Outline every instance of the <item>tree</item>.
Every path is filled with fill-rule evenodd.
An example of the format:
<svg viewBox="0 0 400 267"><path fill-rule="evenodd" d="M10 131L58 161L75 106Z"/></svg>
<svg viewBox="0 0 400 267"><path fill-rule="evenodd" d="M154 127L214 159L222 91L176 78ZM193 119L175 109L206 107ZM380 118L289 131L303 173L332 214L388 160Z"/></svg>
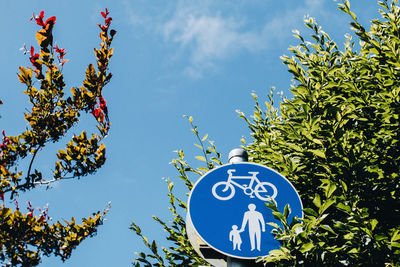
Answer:
<svg viewBox="0 0 400 267"><path fill-rule="evenodd" d="M151 253L139 252L135 253L139 256L135 260L135 266L140 266L140 263L144 263L147 266L189 266L208 265L208 263L198 255L191 245L187 236L185 219L187 207L186 202L184 201L173 192L174 184L170 179L165 179L168 186L170 210L173 216L172 221L166 222L155 216L152 218L159 223L168 234L167 240L171 242L171 246L167 248L163 247L160 253L156 241L149 242L147 238L143 235L140 227L132 221L130 229L134 231L143 241L146 247L150 249ZM203 167L193 168L184 158L184 153L181 149L176 151L178 157L172 160L172 163L178 172L178 178L185 183L188 192L192 189L194 177L198 178L216 166L222 165L221 154L217 151L213 141L209 140L207 134L202 138L200 138L198 127L193 124L193 117L187 117L194 133L199 143L195 145L201 149L202 155L195 157L200 161L204 162L207 166ZM209 142L207 147L205 141Z"/></svg>
<svg viewBox="0 0 400 267"><path fill-rule="evenodd" d="M314 19L306 18L305 25L312 30L311 41L306 40L298 31L294 34L300 41L298 46L289 48L292 54L281 58L296 82L291 86L292 99L282 99L278 108L274 107L272 90L264 112L260 106L257 95L253 95L256 103L253 119L248 119L243 113L239 113L251 130L252 143L244 146L250 155L249 160L272 167L287 177L298 190L304 205L304 218L295 218L288 223L289 207L285 207L286 213L278 209L275 203L266 203L273 213L276 220L273 224L275 238L283 244L279 250L275 250L259 261L276 266L398 266L400 262L400 182L400 48L400 8L397 1L379 1L382 18L373 20L370 32L358 23L356 15L351 11L349 0L339 3L339 9L350 16L354 36L360 43L359 48L348 35L343 50L324 32ZM185 250L182 254L185 259L192 258L193 249L176 241L185 238L185 229L174 227L177 216L174 212L175 221L167 230L171 229L168 239L175 242L163 257L168 258L168 251ZM194 170L183 162L181 176ZM144 261L146 254L140 252L138 261ZM146 258L158 255L154 249ZM185 211L185 203L180 200L181 206Z"/></svg>
<svg viewBox="0 0 400 267"><path fill-rule="evenodd" d="M100 36L101 40L100 49L95 49L97 71L91 63L86 70L86 76L81 87L72 87L70 96L64 92L65 86L62 72L64 64L69 61L64 58L66 51L53 44L53 29L57 18L53 16L45 20L43 11L30 19L42 28L35 33L39 48L37 54L34 47L24 48L24 53L30 55L29 59L32 67L19 67L18 80L26 86L25 92L32 107L25 115L25 119L28 123L27 130L16 136L7 136L4 129L2 142L0 146L0 197L3 203L0 209L0 261L7 265L33 266L39 264L42 255L59 255L63 261L70 257L72 251L87 237L95 234L109 208L102 212L98 211L88 218L82 218L82 224L77 224L74 217L70 221L50 223L47 208L36 215L35 210L29 201L26 214L20 211L17 199L20 193L42 186L47 186L54 182L66 179L79 178L96 172L105 162L105 145L101 142L107 135L110 128L107 106L102 94L103 87L110 81L112 74L108 72L108 65L113 52L111 46L116 30L109 30L112 19L107 9L101 13L104 19L104 25L97 24L101 28ZM62 141L72 127L78 124L79 118L83 113L91 113L95 118L99 132L89 137L86 131L72 137L64 149L60 149L57 154L58 159L51 174L34 168L36 156L49 144ZM16 209L6 207L5 197L15 201ZM26 161L27 170L21 170L20 163Z"/></svg>

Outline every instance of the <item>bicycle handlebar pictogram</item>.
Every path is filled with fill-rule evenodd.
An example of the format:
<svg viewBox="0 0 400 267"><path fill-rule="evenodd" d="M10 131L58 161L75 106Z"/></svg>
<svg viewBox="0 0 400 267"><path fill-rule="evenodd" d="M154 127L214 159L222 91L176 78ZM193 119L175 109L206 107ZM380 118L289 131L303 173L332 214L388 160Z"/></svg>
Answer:
<svg viewBox="0 0 400 267"><path fill-rule="evenodd" d="M259 199L263 201L267 201L276 197L278 192L277 188L272 183L266 182L261 182L257 177L258 172L248 172L251 176L234 176L232 173L236 171L235 169L230 169L226 172L229 174L227 181L223 181L215 183L212 188L212 193L214 197L220 200L228 200L232 198L235 194L235 186L243 190L243 192L251 198L257 197ZM245 180L243 179L250 180L250 184L239 184L236 180ZM219 194L216 192L228 192L225 194ZM252 188L255 183L254 189Z"/></svg>

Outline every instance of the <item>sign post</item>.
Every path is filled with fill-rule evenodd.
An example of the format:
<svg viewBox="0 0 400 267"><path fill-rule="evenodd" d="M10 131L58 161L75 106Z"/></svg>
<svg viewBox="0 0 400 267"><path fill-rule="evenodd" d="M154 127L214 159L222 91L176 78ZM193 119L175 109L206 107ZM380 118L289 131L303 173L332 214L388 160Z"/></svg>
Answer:
<svg viewBox="0 0 400 267"><path fill-rule="evenodd" d="M302 204L299 196L292 184L283 176L270 168L255 163L241 162L241 158L230 157L232 163L223 165L208 172L197 181L189 195L188 206L188 216L195 232L202 241L215 251L227 257L228 266L250 266L243 263L251 260L254 267L256 257L268 255L270 250L279 249L280 243L273 236L271 232L273 227L267 224L271 222L278 223L273 217L272 212L265 205L266 201L275 200L279 210L283 211L285 205L289 204L292 211L289 220L294 216L303 217Z"/></svg>

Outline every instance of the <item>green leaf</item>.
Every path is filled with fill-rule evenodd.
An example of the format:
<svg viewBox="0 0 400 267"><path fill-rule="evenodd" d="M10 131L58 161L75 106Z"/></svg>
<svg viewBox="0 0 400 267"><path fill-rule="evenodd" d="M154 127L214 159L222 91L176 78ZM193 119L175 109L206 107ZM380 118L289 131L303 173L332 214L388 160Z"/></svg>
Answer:
<svg viewBox="0 0 400 267"><path fill-rule="evenodd" d="M349 0L345 0L345 6L347 9L348 11L350 8L350 4Z"/></svg>
<svg viewBox="0 0 400 267"><path fill-rule="evenodd" d="M275 211L272 212L272 213L274 217L275 218L281 221L282 222L286 222L286 218L285 217L282 213Z"/></svg>
<svg viewBox="0 0 400 267"><path fill-rule="evenodd" d="M371 219L373 220L369 220L371 221L369 222L371 226L371 230L373 231L378 223L378 220L375 219Z"/></svg>
<svg viewBox="0 0 400 267"><path fill-rule="evenodd" d="M400 235L399 230L396 230L393 234L391 238L391 242L394 242L400 239Z"/></svg>
<svg viewBox="0 0 400 267"><path fill-rule="evenodd" d="M303 211L305 213L316 217L318 216L317 211L316 213L313 209L309 208L304 208Z"/></svg>
<svg viewBox="0 0 400 267"><path fill-rule="evenodd" d="M315 194L315 196L313 200L314 205L318 208L321 208L321 200L319 194Z"/></svg>
<svg viewBox="0 0 400 267"><path fill-rule="evenodd" d="M291 213L291 209L289 204L286 204L284 208L284 212L283 214L286 219L288 218L288 217Z"/></svg>
<svg viewBox="0 0 400 267"><path fill-rule="evenodd" d="M330 182L329 186L328 186L326 191L325 194L326 192L326 197L329 198L330 198L337 188L337 186L332 182Z"/></svg>
<svg viewBox="0 0 400 267"><path fill-rule="evenodd" d="M386 79L383 83L384 86L389 87L393 85L394 84L394 80L390 79Z"/></svg>
<svg viewBox="0 0 400 267"><path fill-rule="evenodd" d="M328 225L320 225L321 228L330 232L331 233L336 235L336 234L332 228Z"/></svg>
<svg viewBox="0 0 400 267"><path fill-rule="evenodd" d="M390 246L398 248L400 248L400 243L396 242L392 242L394 243L390 243Z"/></svg>
<svg viewBox="0 0 400 267"><path fill-rule="evenodd" d="M326 158L326 156L324 152L320 150L310 149L312 150L308 150L311 152L315 155L322 158Z"/></svg>
<svg viewBox="0 0 400 267"><path fill-rule="evenodd" d="M319 214L323 214L331 205L335 203L335 200L331 198L331 199L326 200L322 206L319 210Z"/></svg>
<svg viewBox="0 0 400 267"><path fill-rule="evenodd" d="M354 20L356 21L357 19L356 15L352 12L350 11L349 13L350 15L353 19Z"/></svg>
<svg viewBox="0 0 400 267"><path fill-rule="evenodd" d="M342 237L346 240L352 240L354 237L354 233L349 233L345 235Z"/></svg>
<svg viewBox="0 0 400 267"><path fill-rule="evenodd" d="M307 243L306 243L301 246L300 251L301 253L305 253L311 250L315 247L313 243L311 242Z"/></svg>
<svg viewBox="0 0 400 267"><path fill-rule="evenodd" d="M359 253L359 249L358 248L354 248L349 251L348 252L348 253L353 254Z"/></svg>
<svg viewBox="0 0 400 267"><path fill-rule="evenodd" d="M203 147L197 144L194 144L195 146L202 150L203 148Z"/></svg>
<svg viewBox="0 0 400 267"><path fill-rule="evenodd" d="M336 207L341 210L343 210L347 212L350 212L351 211L351 207L340 202L340 203L337 204Z"/></svg>
<svg viewBox="0 0 400 267"><path fill-rule="evenodd" d="M281 227L277 224L272 222L271 222L267 223L267 224L275 228L279 228Z"/></svg>
<svg viewBox="0 0 400 267"><path fill-rule="evenodd" d="M195 158L200 161L206 162L206 161L205 157L201 156L196 156Z"/></svg>
<svg viewBox="0 0 400 267"><path fill-rule="evenodd" d="M171 192L174 185L174 183L173 182L169 182L168 185L168 191L170 191Z"/></svg>
<svg viewBox="0 0 400 267"><path fill-rule="evenodd" d="M153 253L156 253L157 251L157 245L154 239L151 245L151 249Z"/></svg>
<svg viewBox="0 0 400 267"><path fill-rule="evenodd" d="M375 235L374 238L375 240L380 241L387 239L387 237L382 235Z"/></svg>
<svg viewBox="0 0 400 267"><path fill-rule="evenodd" d="M322 145L323 144L321 140L319 139L314 138L313 141L315 143L319 145Z"/></svg>

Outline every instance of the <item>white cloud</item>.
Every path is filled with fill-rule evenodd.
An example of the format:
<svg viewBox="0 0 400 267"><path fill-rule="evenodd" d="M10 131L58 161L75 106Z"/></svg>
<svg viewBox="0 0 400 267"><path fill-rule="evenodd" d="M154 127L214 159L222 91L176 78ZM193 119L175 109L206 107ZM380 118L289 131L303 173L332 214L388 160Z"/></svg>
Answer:
<svg viewBox="0 0 400 267"><path fill-rule="evenodd" d="M190 49L190 61L191 65L186 69L186 73L192 76L197 77L201 76L201 72L205 69L214 68L217 61L222 60L243 50L254 51L263 48L258 32L246 31L241 30L242 23L231 17L225 18L219 15L199 14L189 9L182 9L177 11L173 18L164 24L162 28L162 32L166 40L171 40L179 44L183 48Z"/></svg>
<svg viewBox="0 0 400 267"><path fill-rule="evenodd" d="M166 42L178 44L178 48L175 55L169 55L169 59L181 59L183 55L188 56L184 72L191 77L198 78L207 72L218 70L220 63L229 58L233 58L242 53L255 53L266 50L270 44L283 43L291 37L293 29L298 27L304 15L311 14L316 17L324 13L325 0L304 0L303 4L292 8L287 8L281 13L270 14L257 24L248 23L252 18L241 10L247 2L236 3L235 9L225 9L212 1L193 2L187 1L178 1L158 9L161 12L153 12L157 9L152 7L153 15L148 15L138 12L128 11L132 25L140 26L154 31L162 36ZM269 7L274 8L272 2L259 3L264 9Z"/></svg>

